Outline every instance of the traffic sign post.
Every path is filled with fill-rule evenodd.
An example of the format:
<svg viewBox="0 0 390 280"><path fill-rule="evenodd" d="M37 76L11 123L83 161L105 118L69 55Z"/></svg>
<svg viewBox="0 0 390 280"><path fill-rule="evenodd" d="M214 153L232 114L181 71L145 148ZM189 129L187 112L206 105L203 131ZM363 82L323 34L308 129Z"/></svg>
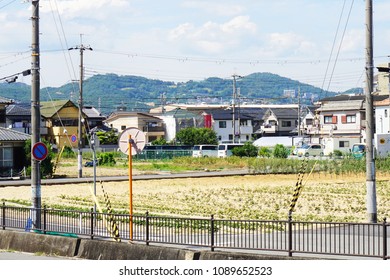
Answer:
<svg viewBox="0 0 390 280"><path fill-rule="evenodd" d="M145 145L145 134L137 128L131 127L123 131L119 137L118 145L120 149L124 154L128 155L129 179L129 217L130 215L129 224L129 238L131 242L133 239L133 201L132 192L133 194L132 187L132 155L140 153L143 149Z"/></svg>

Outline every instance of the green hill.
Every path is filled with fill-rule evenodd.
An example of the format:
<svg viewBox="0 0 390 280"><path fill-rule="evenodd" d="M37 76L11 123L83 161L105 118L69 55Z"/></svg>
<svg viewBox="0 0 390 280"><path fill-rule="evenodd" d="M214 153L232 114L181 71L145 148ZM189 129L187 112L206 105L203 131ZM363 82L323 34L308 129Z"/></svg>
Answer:
<svg viewBox="0 0 390 280"><path fill-rule="evenodd" d="M137 76L121 76L114 74L94 75L83 82L83 99L84 105L90 105L100 109L103 114L108 114L120 107L130 111L147 111L152 107L159 106L164 102L165 104L176 103L183 103L196 104L202 102L207 104L220 103L228 104L233 98L233 79L224 79L211 77L202 81L191 81L177 83L151 79ZM269 73L256 73L236 79L236 86L242 102L262 104L274 104L297 103L297 93L299 88L302 103L310 104L313 100L317 100L327 96L335 95L335 92L327 92L310 85ZM79 97L79 87L77 83L69 83L57 88L51 87L41 89L39 98L43 101L62 99L70 99L77 104ZM10 84L0 83L0 96L12 99L19 103L29 104L31 99L30 86L20 83Z"/></svg>

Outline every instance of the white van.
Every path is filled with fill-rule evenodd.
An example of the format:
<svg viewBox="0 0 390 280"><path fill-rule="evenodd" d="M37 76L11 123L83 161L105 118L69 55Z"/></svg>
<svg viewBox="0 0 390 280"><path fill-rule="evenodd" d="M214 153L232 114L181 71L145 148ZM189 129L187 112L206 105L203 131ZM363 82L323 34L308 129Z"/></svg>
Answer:
<svg viewBox="0 0 390 280"><path fill-rule="evenodd" d="M192 156L195 157L217 157L218 155L218 146L216 145L195 145L193 149Z"/></svg>
<svg viewBox="0 0 390 280"><path fill-rule="evenodd" d="M218 156L219 158L223 158L228 157L232 155L232 151L235 147L239 147L244 145L242 144L220 144L218 147Z"/></svg>

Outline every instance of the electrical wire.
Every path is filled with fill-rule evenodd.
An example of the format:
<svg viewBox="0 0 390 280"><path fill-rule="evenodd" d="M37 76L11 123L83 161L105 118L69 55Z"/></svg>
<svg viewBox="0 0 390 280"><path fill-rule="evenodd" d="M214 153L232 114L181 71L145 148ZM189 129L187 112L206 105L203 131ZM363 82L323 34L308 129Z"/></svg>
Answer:
<svg viewBox="0 0 390 280"><path fill-rule="evenodd" d="M344 0L344 1L341 13L339 17L339 19L336 31L333 42L332 47L329 58L326 69L323 82L321 87L323 90L325 82L328 72L331 60L335 46L338 35L339 30L341 22L342 16L343 15L346 2L346 0Z"/></svg>
<svg viewBox="0 0 390 280"><path fill-rule="evenodd" d="M354 0L352 0L350 8L347 19L342 36L339 46L335 61L333 67L332 73L328 84L327 91L329 91L330 86L335 69L338 59L343 41L345 37L346 30L348 25L351 13L354 4Z"/></svg>

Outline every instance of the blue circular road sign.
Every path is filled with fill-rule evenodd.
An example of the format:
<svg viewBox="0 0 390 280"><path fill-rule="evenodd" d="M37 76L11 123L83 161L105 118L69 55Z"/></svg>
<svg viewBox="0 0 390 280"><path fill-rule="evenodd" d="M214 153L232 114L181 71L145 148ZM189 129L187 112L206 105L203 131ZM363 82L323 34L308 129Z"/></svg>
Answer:
<svg viewBox="0 0 390 280"><path fill-rule="evenodd" d="M77 136L76 135L72 135L71 138L72 143L76 143L77 141Z"/></svg>
<svg viewBox="0 0 390 280"><path fill-rule="evenodd" d="M48 152L48 150L45 144L41 142L37 142L33 147L32 150L32 154L35 159L40 161L44 160L47 156Z"/></svg>

